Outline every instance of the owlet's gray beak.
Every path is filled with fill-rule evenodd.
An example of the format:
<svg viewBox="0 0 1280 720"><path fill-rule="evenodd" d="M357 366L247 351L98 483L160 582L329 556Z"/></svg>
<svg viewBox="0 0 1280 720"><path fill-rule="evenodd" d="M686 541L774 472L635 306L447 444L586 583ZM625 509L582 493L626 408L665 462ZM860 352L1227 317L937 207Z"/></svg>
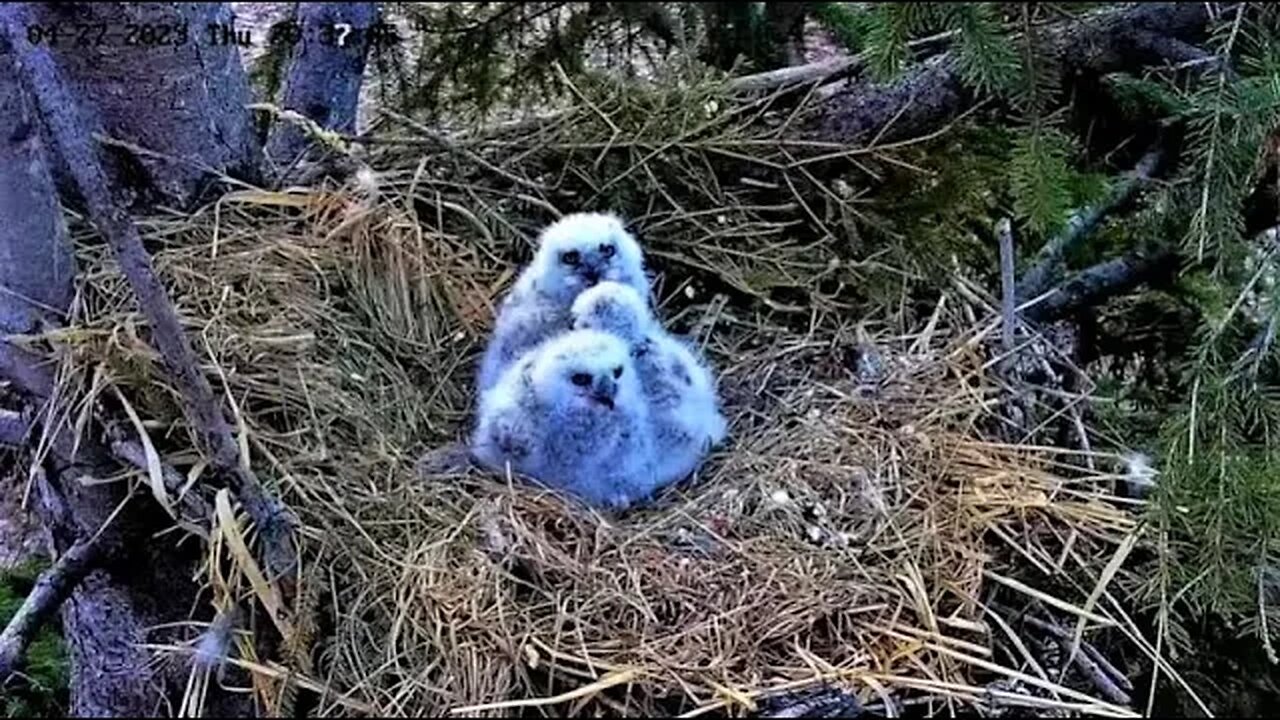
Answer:
<svg viewBox="0 0 1280 720"><path fill-rule="evenodd" d="M593 389L592 396L595 400L609 409L613 409L615 405L614 400L617 390L617 386L614 379L606 376L597 380Z"/></svg>

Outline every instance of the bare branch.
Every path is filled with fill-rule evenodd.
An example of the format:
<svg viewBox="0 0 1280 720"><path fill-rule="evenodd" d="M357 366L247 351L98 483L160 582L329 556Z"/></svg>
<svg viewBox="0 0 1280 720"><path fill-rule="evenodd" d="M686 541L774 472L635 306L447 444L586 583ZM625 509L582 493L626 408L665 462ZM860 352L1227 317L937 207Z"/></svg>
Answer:
<svg viewBox="0 0 1280 720"><path fill-rule="evenodd" d="M1019 289L1018 298L1024 302L1045 292L1061 274L1063 258L1094 232L1104 217L1130 200L1134 195L1155 173L1163 156L1162 149L1156 148L1144 155L1135 168L1120 181L1103 203L1076 211L1069 220L1066 229L1047 243L1040 251L1036 264L1024 277Z"/></svg>
<svg viewBox="0 0 1280 720"><path fill-rule="evenodd" d="M729 89L736 92L772 91L790 86L805 86L816 83L820 85L839 81L854 75L861 71L865 65L865 56L861 54L853 56L844 56L737 77L729 81ZM950 40L957 35L957 31L947 31L908 42L908 49L931 56L942 50Z"/></svg>
<svg viewBox="0 0 1280 720"><path fill-rule="evenodd" d="M98 558L98 547L92 542L82 540L75 543L58 559L54 565L39 576L34 587L0 635L0 683L4 682L19 668L26 651L42 624L54 613L75 587L96 565Z"/></svg>
<svg viewBox="0 0 1280 720"><path fill-rule="evenodd" d="M1136 46L1163 58L1177 69L1195 68L1202 72L1215 71L1221 69L1227 73L1229 79L1236 77L1234 69L1230 67L1229 59L1217 54L1212 53L1188 42L1156 32L1141 31L1134 34L1133 40Z"/></svg>
<svg viewBox="0 0 1280 720"><path fill-rule="evenodd" d="M1177 257L1173 252L1166 250L1152 253L1133 253L1098 264L1079 272L1068 281L1040 298L1032 305L1023 307L1026 317L1041 322L1058 318L1077 309L1096 305L1112 297L1130 291L1160 273L1174 267Z"/></svg>
<svg viewBox="0 0 1280 720"><path fill-rule="evenodd" d="M151 336L185 401L184 410L214 468L228 478L260 533L271 572L282 579L294 570L296 559L290 535L293 518L286 508L267 494L241 457L220 403L203 373L164 286L156 275L137 228L127 211L113 198L93 138L101 134L99 120L75 100L46 48L30 44L25 34L14 30L24 26L26 6L20 3L5 6L0 15L9 29L9 39L19 66L19 76L33 98L87 208L90 219L113 250L151 328Z"/></svg>

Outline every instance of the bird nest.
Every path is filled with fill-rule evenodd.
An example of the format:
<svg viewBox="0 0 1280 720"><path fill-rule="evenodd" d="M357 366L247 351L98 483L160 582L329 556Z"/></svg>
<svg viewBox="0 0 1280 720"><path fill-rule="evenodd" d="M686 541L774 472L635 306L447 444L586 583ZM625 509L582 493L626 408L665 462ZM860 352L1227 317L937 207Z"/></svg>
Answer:
<svg viewBox="0 0 1280 720"><path fill-rule="evenodd" d="M753 297L762 267L800 283L830 273L821 247L788 244L786 227L710 185L683 210L629 214L644 245L653 244L665 320L695 336L718 369L731 436L695 478L664 491L650 506L618 516L603 515L518 481L419 461L465 436L470 420L474 358L547 210L530 184L549 182L516 163L493 169L478 147L424 147L378 156L355 184L272 192L241 188L190 216L164 215L142 219L142 232L215 388L225 393L242 447L259 477L300 516L303 561L292 597L285 606L237 541L257 542L243 515L218 513L211 532L206 597L215 608L266 606L284 639L274 657L256 657L247 642L232 654L271 711L292 700L284 685L317 691L321 714L736 713L751 709L766 693L818 684L841 686L868 704L911 701L1011 704L1123 715L1126 711L996 648L1025 648L1014 625L988 602L993 587L1083 619L1097 617L1085 605L1100 568L1133 526L1132 514L1113 503L1103 461L1052 448L1003 445L982 438L998 398L983 344L997 322L948 294L920 327L854 331L845 310L817 305L800 320ZM182 472L201 469L181 409L109 250L88 234L78 240L83 279L76 322L60 338L76 400L118 387L164 460ZM616 107L601 101L579 115L577 144L591 146L586 117L619 124ZM683 148L649 151L638 140L636 178ZM497 179L505 194L456 179L462 165ZM1019 681L1024 692L992 689L996 679ZM732 273L716 288L706 269ZM677 158L666 170L695 171Z"/></svg>

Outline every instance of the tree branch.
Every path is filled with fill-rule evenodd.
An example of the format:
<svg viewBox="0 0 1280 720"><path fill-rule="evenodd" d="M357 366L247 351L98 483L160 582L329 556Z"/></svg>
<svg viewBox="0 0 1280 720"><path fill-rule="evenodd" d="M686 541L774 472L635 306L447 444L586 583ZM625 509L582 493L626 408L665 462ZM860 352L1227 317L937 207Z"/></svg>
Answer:
<svg viewBox="0 0 1280 720"><path fill-rule="evenodd" d="M891 141L924 135L962 113L975 100L971 91L961 82L956 55L950 51L924 61L893 83L856 88L826 98L816 116L806 126L806 134L816 139L839 141L855 145L875 139ZM1100 75L1120 70L1130 70L1165 62L1159 47L1134 41L1140 33L1156 33L1167 38L1196 41L1203 35L1211 12L1206 3L1169 3L1130 4L1118 9L1107 9L1049 27L1044 34L1046 52L1059 60L1049 65L1059 69L1063 86L1067 86L1078 72Z"/></svg>
<svg viewBox="0 0 1280 720"><path fill-rule="evenodd" d="M865 65L865 55L860 54L852 56L842 56L820 61L736 77L729 81L728 88L736 92L748 92L771 91L790 86L806 86L812 84L825 84L838 81L854 75L861 71ZM910 41L907 45L908 49L930 56L939 52L957 33L953 30Z"/></svg>
<svg viewBox="0 0 1280 720"><path fill-rule="evenodd" d="M1109 298L1129 291L1163 272L1175 267L1177 256L1171 251L1163 250L1152 253L1133 253L1098 264L1079 272L1068 281L1040 298L1032 305L1023 308L1027 318L1041 322L1055 319L1081 308L1094 306Z"/></svg>
<svg viewBox="0 0 1280 720"><path fill-rule="evenodd" d="M1163 151L1157 148L1144 155L1137 165L1112 191L1107 199L1101 204L1076 211L1069 220L1066 229L1047 243L1040 251L1036 264L1024 277L1018 292L1019 299L1024 302L1045 292L1061 274L1063 258L1096 230L1104 217L1130 200L1134 195L1156 171L1163 156Z"/></svg>
<svg viewBox="0 0 1280 720"><path fill-rule="evenodd" d="M185 401L184 410L199 441L217 471L227 477L259 531L270 573L285 580L297 564L291 536L293 518L284 506L268 495L240 455L220 403L203 373L168 295L155 273L132 218L112 196L93 140L102 130L96 117L75 101L46 47L32 45L20 29L26 19L25 4L17 3L0 8L19 67L19 76L37 105L84 201L91 221L111 247L151 328L152 338Z"/></svg>
<svg viewBox="0 0 1280 720"><path fill-rule="evenodd" d="M1202 72L1214 71L1223 68L1230 79L1234 79L1236 74L1228 59L1177 38L1169 37L1157 32L1139 31L1132 36L1135 46L1163 59L1176 68L1196 67Z"/></svg>
<svg viewBox="0 0 1280 720"><path fill-rule="evenodd" d="M47 570L40 574L34 587L0 635L0 684L4 683L20 666L26 650L45 621L56 611L71 592L96 565L99 557L97 545L91 541L80 540L76 542Z"/></svg>

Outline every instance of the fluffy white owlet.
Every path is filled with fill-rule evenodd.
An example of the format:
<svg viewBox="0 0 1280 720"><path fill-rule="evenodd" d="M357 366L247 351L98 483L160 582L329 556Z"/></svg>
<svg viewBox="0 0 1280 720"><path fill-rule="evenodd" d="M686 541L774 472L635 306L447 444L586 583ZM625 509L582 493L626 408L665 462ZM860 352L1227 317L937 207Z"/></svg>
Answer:
<svg viewBox="0 0 1280 720"><path fill-rule="evenodd" d="M575 495L593 505L622 510L653 487L654 472L647 406L643 399L640 382L626 344L614 335L590 330L568 331L537 346L503 372L497 384L481 398L478 420L472 443L472 456L483 465L502 473L509 464L511 470Z"/></svg>
<svg viewBox="0 0 1280 720"><path fill-rule="evenodd" d="M649 412L653 433L657 488L681 480L695 470L710 449L724 441L728 426L720 411L714 376L708 366L690 345L663 329L654 317L648 305L633 289L618 283L602 282L580 294L571 308L575 328L599 330L616 335L628 343L637 369Z"/></svg>
<svg viewBox="0 0 1280 720"><path fill-rule="evenodd" d="M603 280L615 281L632 287L647 301L649 289L643 266L643 255L638 242L625 229L618 216L602 213L575 213L564 217L546 228L541 234L538 248L531 263L522 273L500 307L491 340L482 358L478 373L478 390L483 393L494 386L503 372L527 351L546 339L571 327L570 306L579 293Z"/></svg>

